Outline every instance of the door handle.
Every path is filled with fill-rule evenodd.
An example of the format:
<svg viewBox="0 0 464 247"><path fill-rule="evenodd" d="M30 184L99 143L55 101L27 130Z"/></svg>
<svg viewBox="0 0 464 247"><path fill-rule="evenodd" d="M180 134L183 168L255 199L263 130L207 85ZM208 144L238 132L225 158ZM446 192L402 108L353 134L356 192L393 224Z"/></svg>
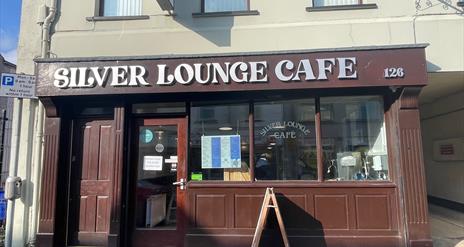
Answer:
<svg viewBox="0 0 464 247"><path fill-rule="evenodd" d="M183 190L185 189L186 181L184 178L181 178L180 181L172 183L174 184L172 185L179 186L180 186L180 189Z"/></svg>

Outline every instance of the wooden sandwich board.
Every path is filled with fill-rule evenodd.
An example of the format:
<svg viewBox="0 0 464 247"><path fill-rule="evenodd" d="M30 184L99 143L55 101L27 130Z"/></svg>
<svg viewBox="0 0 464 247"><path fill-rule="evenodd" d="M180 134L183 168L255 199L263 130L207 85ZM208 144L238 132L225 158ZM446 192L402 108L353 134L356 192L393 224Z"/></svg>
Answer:
<svg viewBox="0 0 464 247"><path fill-rule="evenodd" d="M290 247L288 240L283 221L279 208L273 188L267 188L266 191L257 224L253 240L251 247L258 247L265 225L268 214L270 208L275 210L276 215L284 244L285 247Z"/></svg>

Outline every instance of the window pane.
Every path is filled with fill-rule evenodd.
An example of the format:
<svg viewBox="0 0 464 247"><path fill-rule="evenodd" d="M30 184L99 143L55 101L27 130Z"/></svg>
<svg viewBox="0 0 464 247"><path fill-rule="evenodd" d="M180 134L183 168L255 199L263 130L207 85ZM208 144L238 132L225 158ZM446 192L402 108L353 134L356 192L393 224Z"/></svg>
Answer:
<svg viewBox="0 0 464 247"><path fill-rule="evenodd" d="M142 5L141 0L104 0L103 16L132 16L141 15L142 11Z"/></svg>
<svg viewBox="0 0 464 247"><path fill-rule="evenodd" d="M248 10L248 4L247 0L204 0L204 12L212 12L233 11L241 11Z"/></svg>
<svg viewBox="0 0 464 247"><path fill-rule="evenodd" d="M190 180L213 180L236 181L250 181L249 166L249 130L248 126L249 104L224 104L206 105L198 104L192 106L191 110L190 135L190 159L189 176Z"/></svg>
<svg viewBox="0 0 464 247"><path fill-rule="evenodd" d="M312 180L317 179L317 160L316 147L315 124L315 106L314 99L280 101L260 103L256 103L254 108L255 126L254 134L255 142L255 178L258 180Z"/></svg>
<svg viewBox="0 0 464 247"><path fill-rule="evenodd" d="M387 148L383 104L383 99L379 96L363 96L359 97L337 97L321 98L321 124L324 164L325 168L324 177L329 180L388 180L388 172Z"/></svg>
<svg viewBox="0 0 464 247"><path fill-rule="evenodd" d="M316 7L329 6L348 5L354 5L359 4L359 0L314 0L313 2L313 6Z"/></svg>

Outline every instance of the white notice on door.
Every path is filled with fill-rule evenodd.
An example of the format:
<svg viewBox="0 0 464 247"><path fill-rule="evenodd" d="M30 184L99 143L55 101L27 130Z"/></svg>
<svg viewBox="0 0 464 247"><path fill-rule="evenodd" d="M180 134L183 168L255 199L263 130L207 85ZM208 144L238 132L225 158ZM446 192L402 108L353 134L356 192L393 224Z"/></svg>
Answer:
<svg viewBox="0 0 464 247"><path fill-rule="evenodd" d="M178 163L178 157L176 156L170 156L170 158L165 160L166 163Z"/></svg>
<svg viewBox="0 0 464 247"><path fill-rule="evenodd" d="M163 167L163 156L144 156L143 166L143 170L150 171L162 171Z"/></svg>

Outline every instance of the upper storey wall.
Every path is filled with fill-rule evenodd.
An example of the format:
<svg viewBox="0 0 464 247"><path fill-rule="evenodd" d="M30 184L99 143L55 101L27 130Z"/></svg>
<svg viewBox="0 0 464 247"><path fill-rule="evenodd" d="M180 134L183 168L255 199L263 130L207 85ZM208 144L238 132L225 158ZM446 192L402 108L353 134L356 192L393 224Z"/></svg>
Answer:
<svg viewBox="0 0 464 247"><path fill-rule="evenodd" d="M395 0L384 1L366 0L363 4L377 4L378 8L372 9L307 12L305 8L313 4L308 0L294 0L290 1L272 0L250 0L250 9L259 11L259 15L216 17L192 17L192 13L199 13L201 9L201 0L175 0L175 16L166 16L155 0L143 0L142 14L150 17L145 20L117 21L87 21L86 17L95 16L95 0L63 0L52 44L52 50L59 57L88 56L120 56L176 54L214 53L248 51L286 50L303 49L413 43L413 34L410 20L416 10L413 1Z"/></svg>
<svg viewBox="0 0 464 247"><path fill-rule="evenodd" d="M377 9L339 10L312 12L306 11L306 7L312 7L312 0L250 0L250 10L259 10L259 15L210 17L193 17L192 14L201 12L201 0L175 0L175 16L169 16L167 12L161 10L156 0L142 0L142 14L148 18L140 20L93 21L87 19L96 15L96 0L58 0L58 15L52 29L51 51L52 57L138 56L174 54L200 54L330 48L403 44L430 43L426 50L430 71L464 71L464 59L456 54L464 54L464 19L463 10L456 6L456 0L390 0L386 1L372 0L364 0L362 4L377 4ZM26 18L35 20L35 11L32 7ZM33 5L34 0L23 0ZM37 1L37 7L43 2Z"/></svg>

